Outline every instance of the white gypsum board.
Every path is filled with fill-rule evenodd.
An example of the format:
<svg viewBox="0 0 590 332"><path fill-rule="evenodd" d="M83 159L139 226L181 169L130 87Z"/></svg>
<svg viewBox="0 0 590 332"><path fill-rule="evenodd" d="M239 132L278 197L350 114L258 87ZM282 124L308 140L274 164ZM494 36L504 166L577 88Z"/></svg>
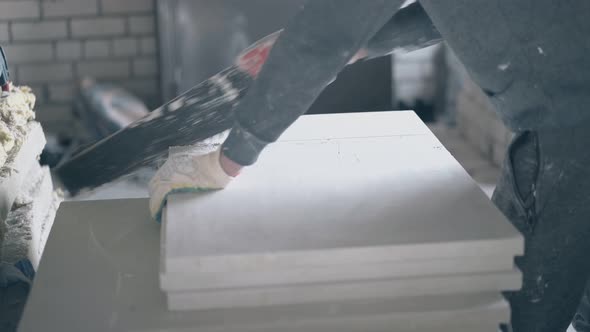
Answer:
<svg viewBox="0 0 590 332"><path fill-rule="evenodd" d="M412 323L412 319L419 322L422 316L404 317L405 319L401 321L397 318L391 318L385 317L381 319L371 317L363 320L327 321L304 322L291 325L284 323L272 325L258 326L231 326L182 329L167 330L167 332L272 332L300 332L304 331L323 332L392 332L392 325L396 332L497 332L501 323L496 320L490 319L480 319L476 314L475 318L479 320L472 325L460 324L456 322L448 324L439 322L428 327L424 327L419 324ZM405 324L403 327L396 326ZM395 319L394 324L390 322ZM463 317L456 317L460 319Z"/></svg>
<svg viewBox="0 0 590 332"><path fill-rule="evenodd" d="M180 271L187 266L196 266L203 272L230 272L278 267L360 263L489 255L520 255L523 249L522 236L495 207L441 144L431 135L381 137L274 143L263 152L257 164L248 168L224 190L200 193L169 195L166 228L164 270Z"/></svg>
<svg viewBox="0 0 590 332"><path fill-rule="evenodd" d="M37 158L41 153L45 145L46 141L41 125L37 122L31 122L27 124L28 128L28 132L20 148L16 147L14 149L19 149L15 153L13 158L9 159L2 167L12 169L7 172L7 176L0 178L0 222L4 222L12 207L13 202L19 193L24 180L27 175L30 168L37 162Z"/></svg>
<svg viewBox="0 0 590 332"><path fill-rule="evenodd" d="M325 313L336 315L346 315L366 307L365 301L357 310L352 304L338 305L339 310L334 311L334 304L319 304L205 311L173 312L167 310L165 298L158 285L158 265L160 228L149 216L148 199L123 199L96 201L72 201L62 203L56 216L19 328L20 332L43 331L204 331L215 326L227 326L218 331L237 331L246 324L270 324L288 319L303 319L309 315L318 315ZM429 312L442 311L455 311L461 308L475 308L486 303L495 303L498 293L476 294L455 294L436 298L406 299L397 302L399 311L425 310ZM509 314L505 313L493 321L504 321ZM465 319L470 319L471 314L465 313ZM424 315L426 320L433 315ZM437 308L437 303L444 307Z"/></svg>
<svg viewBox="0 0 590 332"><path fill-rule="evenodd" d="M192 330L198 332L299 332L303 331L326 332L389 332L393 331L400 332L439 332L443 331L454 332L463 331L467 332L480 331L496 331L500 324L508 322L510 315L507 303L505 306L483 310L436 311L432 312L393 313L376 315L351 315L346 317L302 319L291 322L287 319L270 323L254 324L228 325L199 327Z"/></svg>
<svg viewBox="0 0 590 332"><path fill-rule="evenodd" d="M164 294L158 288L159 225L149 217L148 199L121 199L123 200L73 201L63 202L59 208L41 260L18 331L124 331L155 327L162 329L167 326L174 326L175 315L167 313ZM181 322L193 321L188 317L180 321L181 326L189 326Z"/></svg>
<svg viewBox="0 0 590 332"><path fill-rule="evenodd" d="M307 267L250 271L235 273L201 273L196 269L191 271L187 269L180 271L160 272L160 288L165 291L203 290L221 288L247 287L313 283L379 279L388 278L405 278L430 276L490 273L509 270L513 267L513 257L507 256L484 256L480 257L446 258L440 259L362 264L354 265L350 264L334 265L323 267Z"/></svg>
<svg viewBox="0 0 590 332"><path fill-rule="evenodd" d="M286 286L253 287L192 291L167 292L169 310L198 310L295 304L315 303L353 300L398 298L418 296L437 295L446 295L456 293L483 292L517 290L521 288L522 280L520 270L499 272L476 275L468 275L396 279L365 281L324 283Z"/></svg>
<svg viewBox="0 0 590 332"><path fill-rule="evenodd" d="M326 332L356 332L360 331L367 332L392 332L391 323L387 321L377 325L372 318L368 323L360 322L356 322L355 326L347 322L340 322L336 324L325 323L320 326L313 324L308 324L303 327L299 325L280 328L278 327L273 327L266 329L257 327L253 329L241 329L237 328L233 330L224 329L222 330L210 330L204 331L198 330L198 332L230 332L234 331L239 332L260 332L264 331L277 332L299 332L303 331ZM435 326L428 328L423 327L415 328L409 321L404 328L396 327L396 332L480 332L494 332L498 331L499 322L492 322L485 320L480 320L474 325L468 325L455 323L449 326L447 324Z"/></svg>
<svg viewBox="0 0 590 332"><path fill-rule="evenodd" d="M397 135L418 135L431 134L430 130L419 118L413 111L390 111L388 112L372 112L319 114L303 115L292 124L280 137L277 141L298 141L353 138L372 137L379 137Z"/></svg>
<svg viewBox="0 0 590 332"><path fill-rule="evenodd" d="M225 314L228 319L220 324L201 324L193 330L199 332L256 332L260 331L285 332L315 331L328 332L384 332L395 331L403 332L446 331L492 331L501 323L509 321L510 317L509 305L502 299L484 304L473 304L468 308L469 299L457 295L456 299L461 303L462 307L452 308L453 304L445 303L450 308L438 309L395 310L389 303L330 304L329 306L313 307L280 306L276 307L255 308L251 310L250 314L255 313L260 319L243 321L239 323L235 320L235 314L230 312L212 311L206 311L214 315ZM428 301L439 302L434 298L423 298ZM446 298L447 301L454 302L452 298ZM196 316L206 312L195 312ZM471 330L461 330L469 326ZM414 302L413 298L404 301ZM374 310L376 305L380 306L378 310ZM315 309L314 313L309 309Z"/></svg>

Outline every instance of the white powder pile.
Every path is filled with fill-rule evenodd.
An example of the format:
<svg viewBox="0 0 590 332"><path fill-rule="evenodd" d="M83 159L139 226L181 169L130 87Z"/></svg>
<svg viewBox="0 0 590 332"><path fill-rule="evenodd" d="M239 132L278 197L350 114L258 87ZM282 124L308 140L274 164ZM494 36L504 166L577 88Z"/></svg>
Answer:
<svg viewBox="0 0 590 332"><path fill-rule="evenodd" d="M35 115L33 110L35 103L35 97L30 88L25 86L19 87L14 86L10 92L3 92L0 97L0 189L7 192L0 192L0 197L4 197L12 208L4 221L0 225L0 261L11 263L28 258L35 268L38 264L58 207L64 196L54 192L49 168L40 166L34 158L40 153L45 143L42 131L38 123L34 121Z"/></svg>
<svg viewBox="0 0 590 332"><path fill-rule="evenodd" d="M30 88L26 86L17 87L13 86L10 92L3 92L0 96L0 167L4 166L5 163L10 160L11 155L14 155L20 146L29 129L28 123L34 120L35 116L33 110L35 102L35 96Z"/></svg>
<svg viewBox="0 0 590 332"><path fill-rule="evenodd" d="M31 168L27 174L22 185L21 190L15 199L13 205L13 209L14 209L33 202L41 184L49 170L45 167L41 167L41 164L35 163Z"/></svg>
<svg viewBox="0 0 590 332"><path fill-rule="evenodd" d="M2 244L2 261L13 263L19 260L26 258L30 259L34 267L37 266L45 245L46 239L53 223L58 206L63 199L63 196L53 190L49 168L37 166L28 174L35 178L27 182L18 198L16 203L6 219L6 235Z"/></svg>

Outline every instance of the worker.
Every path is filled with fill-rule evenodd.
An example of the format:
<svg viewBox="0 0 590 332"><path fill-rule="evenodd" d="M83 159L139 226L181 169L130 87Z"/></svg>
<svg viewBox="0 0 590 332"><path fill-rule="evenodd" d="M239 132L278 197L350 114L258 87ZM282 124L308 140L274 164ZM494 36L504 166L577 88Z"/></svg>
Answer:
<svg viewBox="0 0 590 332"><path fill-rule="evenodd" d="M547 0L458 0L452 1L420 0L421 5L446 42L466 68L472 78L490 98L502 120L516 134L508 150L502 174L492 200L525 238L525 256L516 258L516 263L523 273L523 290L506 294L512 309L511 325L515 332L546 332L565 331L574 315L590 273L590 175L590 151L587 146L590 141L590 71L587 67L590 63L590 1L580 0L561 1ZM224 188L245 166L254 164L260 152L306 111L322 91L355 56L362 55L367 42L400 8L402 0L312 0L290 21L272 49L256 80L236 109L234 125L220 150L201 156L168 159L150 183L151 213L157 218L167 194L176 190ZM583 332L588 312L580 308L575 324Z"/></svg>

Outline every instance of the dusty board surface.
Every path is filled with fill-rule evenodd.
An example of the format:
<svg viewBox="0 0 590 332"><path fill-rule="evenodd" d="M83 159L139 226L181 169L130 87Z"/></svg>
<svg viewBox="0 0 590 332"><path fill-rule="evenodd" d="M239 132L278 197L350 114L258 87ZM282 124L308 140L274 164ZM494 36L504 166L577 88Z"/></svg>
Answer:
<svg viewBox="0 0 590 332"><path fill-rule="evenodd" d="M279 137L278 142L317 140L372 137L395 136L428 135L432 135L429 129L419 118L413 111L390 111L388 112L373 112L330 114L322 114L306 115L302 116L295 122Z"/></svg>
<svg viewBox="0 0 590 332"><path fill-rule="evenodd" d="M380 310L372 312L366 302L348 305L336 304L319 304L308 306L277 306L260 310L246 309L218 310L198 312L170 312L166 310L165 295L158 288L159 227L149 219L147 199L65 202L61 205L32 289L19 331L209 331L213 332L248 331L307 331L316 326L321 327L313 331L358 331L371 322L375 325L362 331L391 331L391 323L399 324L401 331L417 328L426 331L455 331L494 331L497 322L507 320L509 316L508 307L497 294L455 294L451 296L415 298L391 303L386 306L376 301L372 306ZM351 312L375 315L369 322L360 320L341 321L337 326L330 324L335 316L350 316ZM404 315L387 315L386 308L408 313ZM301 329L294 329L292 323L302 322ZM428 311L427 315L415 313L419 310ZM482 328L487 323L490 329Z"/></svg>
<svg viewBox="0 0 590 332"><path fill-rule="evenodd" d="M520 255L523 249L522 237L496 208L440 143L416 117L412 119L401 112L402 134L387 133L383 136L363 137L371 122L343 138L301 140L305 135L303 127L289 139L269 146L254 167L247 168L226 190L194 194L170 195L162 245L165 249L163 271L168 272L181 272L188 268L195 268L202 272L230 272L303 266L322 266L334 264L360 264L393 261L490 255ZM395 123L396 114L392 113L389 121ZM379 119L378 126L386 121ZM338 120L332 126L338 128Z"/></svg>

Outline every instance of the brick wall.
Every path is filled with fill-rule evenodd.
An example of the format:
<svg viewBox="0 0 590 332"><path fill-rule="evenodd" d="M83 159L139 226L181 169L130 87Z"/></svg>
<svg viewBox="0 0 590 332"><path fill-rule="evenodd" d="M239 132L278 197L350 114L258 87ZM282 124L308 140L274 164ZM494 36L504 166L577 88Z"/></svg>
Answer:
<svg viewBox="0 0 590 332"><path fill-rule="evenodd" d="M453 114L454 121L461 135L474 146L476 147L481 154L496 165L501 166L503 162L507 147L512 137L512 133L504 126L495 112L494 108L488 98L479 87L470 78L465 69L452 53L448 51L447 56L452 82L453 89L449 89L449 95L447 107Z"/></svg>
<svg viewBox="0 0 590 332"><path fill-rule="evenodd" d="M393 75L396 101L400 102L404 102L411 105L418 99L431 101L434 96L434 67L433 58L436 51L440 45L434 45L429 47L406 53L402 53L394 55L394 62Z"/></svg>
<svg viewBox="0 0 590 332"><path fill-rule="evenodd" d="M91 76L101 81L118 83L139 96L152 108L160 103L158 80L158 64L155 13L155 0L0 0L0 43L7 53L12 80L17 84L31 85L38 99L37 115L47 131L63 130L71 124L71 104L77 84L82 77Z"/></svg>

